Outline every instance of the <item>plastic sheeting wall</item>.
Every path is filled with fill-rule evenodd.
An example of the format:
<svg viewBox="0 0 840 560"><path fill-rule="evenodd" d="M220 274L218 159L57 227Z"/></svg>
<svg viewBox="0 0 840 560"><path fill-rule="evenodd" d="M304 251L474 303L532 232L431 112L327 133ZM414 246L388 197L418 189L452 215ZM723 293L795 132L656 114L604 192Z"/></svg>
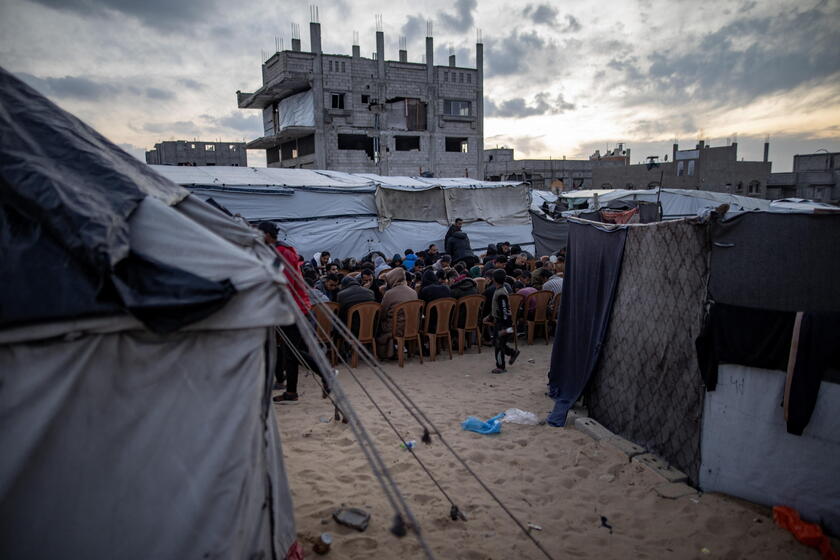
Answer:
<svg viewBox="0 0 840 560"><path fill-rule="evenodd" d="M529 211L530 197L527 185L514 186L498 186L487 188L398 188L380 187L377 191L376 199L380 216L388 220L438 221L442 223L452 223L457 217L468 221L481 219L491 223L500 222L522 224L530 223Z"/></svg>
<svg viewBox="0 0 840 560"><path fill-rule="evenodd" d="M430 243L442 244L447 227L434 222L394 221L380 232L377 218L343 218L285 222L278 223L281 238L295 246L299 253L310 259L314 253L327 249L337 258L355 257L359 258L377 249L390 257L398 252L401 256L408 247L416 251L427 248ZM517 225L495 226L482 222L475 222L464 226L464 231L468 234L472 247L477 254L485 249L488 244L509 241L513 244L520 244L525 250L532 250L533 242L530 225Z"/></svg>
<svg viewBox="0 0 840 560"><path fill-rule="evenodd" d="M812 417L802 437L788 434L781 405L786 375L782 372L732 365L720 365L717 389L706 394L702 428L702 461L700 473L700 487L705 491L719 491L769 506L786 505L796 508L805 519L822 523L834 535L840 535L840 418L837 412L840 407L840 385L823 381Z"/></svg>
<svg viewBox="0 0 840 560"><path fill-rule="evenodd" d="M278 105L278 119L277 130L281 130L287 127L298 126L315 127L314 110L314 101L313 92L311 89L304 92L293 95L280 101Z"/></svg>
<svg viewBox="0 0 840 560"><path fill-rule="evenodd" d="M0 448L6 450L0 466L0 558L86 558L91 560L166 558L242 558L283 556L295 538L292 504L283 469L279 439L270 424L277 422L269 404L265 346L271 331L267 328L216 331L200 331L160 337L146 332L89 333L79 339L0 345L0 370L2 377Z"/></svg>
<svg viewBox="0 0 840 560"><path fill-rule="evenodd" d="M293 188L278 189L269 187L193 187L191 191L202 199L212 198L232 213L241 215L250 221L265 220L301 220L312 218L339 216L376 216L377 211L373 193L344 193L340 191L316 190Z"/></svg>
<svg viewBox="0 0 840 560"><path fill-rule="evenodd" d="M560 221L555 221L544 218L538 214L532 212L531 216L533 231L533 235L535 246L535 254L538 256L551 255L567 247L569 231L569 223L564 219Z"/></svg>
<svg viewBox="0 0 840 560"><path fill-rule="evenodd" d="M700 460L700 427L704 388L696 360L694 341L701 327L707 269L707 227L680 220L647 225L629 226L622 267L611 319L600 362L591 381L590 410L593 417L611 430L659 454L685 472L696 484Z"/></svg>

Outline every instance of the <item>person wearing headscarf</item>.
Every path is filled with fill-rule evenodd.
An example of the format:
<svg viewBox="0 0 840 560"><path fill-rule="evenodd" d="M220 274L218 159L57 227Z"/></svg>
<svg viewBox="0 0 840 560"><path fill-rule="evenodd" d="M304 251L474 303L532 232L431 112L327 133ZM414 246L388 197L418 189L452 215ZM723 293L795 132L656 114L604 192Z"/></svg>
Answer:
<svg viewBox="0 0 840 560"><path fill-rule="evenodd" d="M401 268L395 268L386 273L385 278L387 289L382 299L381 306L379 332L377 339L378 356L389 359L394 356L394 346L391 334L394 320L393 313L394 307L402 303L418 300L417 292L407 285L405 269ZM397 321L398 332L404 332L404 324L405 318L402 314Z"/></svg>

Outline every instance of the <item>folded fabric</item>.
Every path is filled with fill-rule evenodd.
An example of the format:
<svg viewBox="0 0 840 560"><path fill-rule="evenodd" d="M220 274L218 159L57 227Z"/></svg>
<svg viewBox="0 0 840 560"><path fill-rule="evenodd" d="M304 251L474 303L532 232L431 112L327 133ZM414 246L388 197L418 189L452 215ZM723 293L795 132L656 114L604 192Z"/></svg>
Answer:
<svg viewBox="0 0 840 560"><path fill-rule="evenodd" d="M501 413L487 420L486 422L472 416L468 417L462 424L462 429L486 435L490 434L499 433L501 430L501 420L506 414Z"/></svg>

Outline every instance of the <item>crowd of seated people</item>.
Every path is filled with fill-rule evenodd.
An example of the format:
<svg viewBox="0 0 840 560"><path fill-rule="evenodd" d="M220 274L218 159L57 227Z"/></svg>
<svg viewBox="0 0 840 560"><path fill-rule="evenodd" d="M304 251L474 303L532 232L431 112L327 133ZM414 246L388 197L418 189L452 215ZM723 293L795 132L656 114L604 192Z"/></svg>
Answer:
<svg viewBox="0 0 840 560"><path fill-rule="evenodd" d="M427 305L441 298L459 299L471 295L482 295L485 299L484 314L489 313L494 288L492 278L494 270L504 270L506 275L505 286L509 293L526 296L545 289L556 295L562 293L564 266L563 253L537 259L520 247L504 242L489 245L483 254L457 259L446 253L440 253L435 243L417 252L410 248L389 258L377 250L359 259L351 258L335 259L329 251L317 252L309 262L301 262L304 277L311 289L313 305L328 302L336 302L338 318L346 324L348 310L357 303L376 302L380 304L375 332L377 356L381 359L393 359L395 355L394 341L392 340L393 310L397 305L419 299ZM521 319L526 320L533 316L537 303L532 297L528 310L524 310ZM448 241L451 248L460 242L456 230ZM436 319L433 315L428 323L430 332L437 328ZM399 317L398 330L402 331L403 316ZM552 298L552 306L556 306L560 298ZM357 320L350 328L355 332L358 327ZM463 327L463 316L459 324L452 327Z"/></svg>

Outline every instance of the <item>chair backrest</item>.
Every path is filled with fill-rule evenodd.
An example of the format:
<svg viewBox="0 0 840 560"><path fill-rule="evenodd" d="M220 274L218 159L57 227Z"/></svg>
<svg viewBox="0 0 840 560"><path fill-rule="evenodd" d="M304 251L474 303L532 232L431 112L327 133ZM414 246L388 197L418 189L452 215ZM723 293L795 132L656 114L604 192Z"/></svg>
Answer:
<svg viewBox="0 0 840 560"><path fill-rule="evenodd" d="M526 262L526 266L528 271L532 271L534 270L536 266L536 259L528 259Z"/></svg>
<svg viewBox="0 0 840 560"><path fill-rule="evenodd" d="M540 290L529 295L525 302L525 309L530 309L530 305L532 301L536 302L535 312L533 319L535 321L546 321L548 314L548 310L549 304L554 296L554 293L548 290Z"/></svg>
<svg viewBox="0 0 840 560"><path fill-rule="evenodd" d="M511 318L514 323L519 316L519 312L521 308L524 301L524 296L520 294L509 294L508 297L511 313Z"/></svg>
<svg viewBox="0 0 840 560"><path fill-rule="evenodd" d="M456 301L453 297L437 299L427 303L425 310L424 326L423 330L427 333L432 334L444 334L448 332L450 324L450 318L452 311L455 306ZM435 333L429 332L430 321L433 311L436 313L436 318Z"/></svg>
<svg viewBox="0 0 840 560"><path fill-rule="evenodd" d="M557 321L559 314L562 298L562 292L561 292L554 295L552 303L552 317L554 321Z"/></svg>
<svg viewBox="0 0 840 560"><path fill-rule="evenodd" d="M327 341L333 331L332 316L335 312L330 304L334 305L337 310L338 305L333 302L326 302L313 305L312 308L314 312L318 328L317 333L319 340L323 341Z"/></svg>
<svg viewBox="0 0 840 560"><path fill-rule="evenodd" d="M374 335L374 327L376 324L376 317L381 307L379 303L375 302L364 302L351 306L348 311L346 323L348 328L352 328L354 315L358 315L359 319L359 328L357 336L359 340L363 342L372 340Z"/></svg>
<svg viewBox="0 0 840 560"><path fill-rule="evenodd" d="M474 280L477 286L478 291L480 294L484 294L483 293L487 287L487 282L489 281L485 278L475 278Z"/></svg>
<svg viewBox="0 0 840 560"><path fill-rule="evenodd" d="M474 329L478 327L481 311L485 301L484 295L469 295L461 297L457 301L457 311L456 315L460 317L464 317L463 328L468 329Z"/></svg>
<svg viewBox="0 0 840 560"><path fill-rule="evenodd" d="M395 338L399 336L410 338L416 337L419 333L422 310L425 304L422 300L414 300L405 302L394 306L392 310L392 324L391 335ZM399 318L401 313L404 317L403 325L403 333L399 334Z"/></svg>

